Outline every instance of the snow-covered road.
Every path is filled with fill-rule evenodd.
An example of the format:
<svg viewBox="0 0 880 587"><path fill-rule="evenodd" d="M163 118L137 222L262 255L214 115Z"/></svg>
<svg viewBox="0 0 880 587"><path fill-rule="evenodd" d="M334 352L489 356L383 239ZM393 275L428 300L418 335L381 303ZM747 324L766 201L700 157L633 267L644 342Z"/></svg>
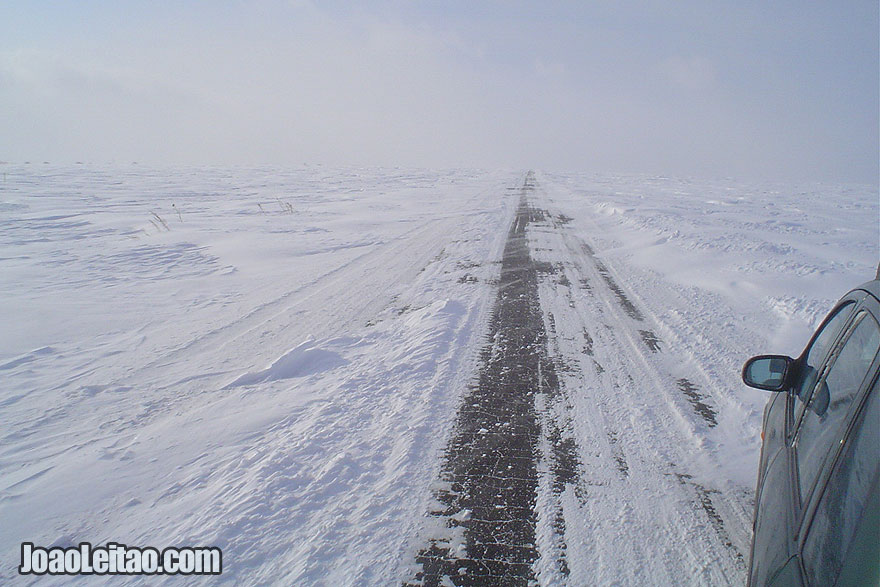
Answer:
<svg viewBox="0 0 880 587"><path fill-rule="evenodd" d="M700 390L707 384L692 366L655 334L656 325L616 281L611 269L599 260L590 244L570 229L572 218L550 206L543 188L528 174L503 255L499 289L478 380L462 402L437 493L438 506L430 513L442 521L417 558L422 566L411 585L532 585L678 584L685 577L702 584L738 584L744 580L750 505L749 493L716 486L719 475L702 443L706 429L718 426L718 411Z"/></svg>
<svg viewBox="0 0 880 587"><path fill-rule="evenodd" d="M505 326L497 318L504 291L517 291L503 263L510 235L516 233L527 255L537 355L512 360L538 366L528 450L527 494L513 497L530 507L521 552L525 573L542 584L739 584L744 580L763 394L738 383L741 360L762 351L794 353L839 293L873 275L877 254L877 191L853 186L761 186L666 179L509 172L331 169L177 169L5 166L0 192L0 485L0 583L28 584L16 571L22 541L43 545L220 546L224 573L207 581L233 584L392 585L458 574L455 563L427 578L424 554L432 543L446 561L478 560L474 529L484 517L445 502L456 470L450 456L473 425L472 457L491 445L492 427L463 419L495 353L505 351ZM496 375L511 382L509 369L499 363Z"/></svg>

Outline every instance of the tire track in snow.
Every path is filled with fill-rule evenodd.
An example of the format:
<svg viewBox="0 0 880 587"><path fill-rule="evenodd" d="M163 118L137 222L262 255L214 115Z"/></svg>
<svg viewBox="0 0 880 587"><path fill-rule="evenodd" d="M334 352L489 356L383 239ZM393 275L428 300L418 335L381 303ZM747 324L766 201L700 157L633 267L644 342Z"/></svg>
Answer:
<svg viewBox="0 0 880 587"><path fill-rule="evenodd" d="M586 242L566 227L570 218L546 211L547 222L531 227L531 241L539 267L554 267L553 273L539 283L540 300L551 335L551 354L570 360L575 369L559 369L560 394L570 394L575 408L560 419L573 421L583 463L580 483L563 496L566 541L573 547L568 554L569 575L563 576L544 561L543 553L552 542L538 540L542 555L535 567L541 584L643 584L650 573L652 583L737 584L744 575L743 557L738 546L739 527L728 528L728 522L738 523L736 497L726 493L701 463L700 440L718 424L718 412L683 364L678 364L675 349L666 347L654 333L653 322ZM553 519L552 513L539 512L539 530ZM539 495L539 503L551 501Z"/></svg>
<svg viewBox="0 0 880 587"><path fill-rule="evenodd" d="M535 408L538 399L543 406L552 402L559 390L556 367L548 354L547 337L538 296L538 270L529 252L526 230L530 223L543 220L543 213L530 207L526 194L534 188L534 177L529 173L521 190L519 207L503 253L499 290L490 323L489 344L483 350L477 384L470 389L459 411L454 435L448 447L435 509L429 513L443 522L442 536L432 537L415 558L420 569L408 585L528 585L536 582L533 566L539 555L536 545L536 510L541 444L549 442L555 491L577 477L577 447L554 424L547 439L542 436L542 421L553 422ZM554 521L558 534L557 548L564 554L564 520L560 507ZM562 555L559 560L560 572L568 572Z"/></svg>

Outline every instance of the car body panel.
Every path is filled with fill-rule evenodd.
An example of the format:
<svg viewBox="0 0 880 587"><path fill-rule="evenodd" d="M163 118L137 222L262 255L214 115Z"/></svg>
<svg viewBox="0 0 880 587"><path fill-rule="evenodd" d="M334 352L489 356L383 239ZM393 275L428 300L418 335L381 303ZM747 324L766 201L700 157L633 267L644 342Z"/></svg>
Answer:
<svg viewBox="0 0 880 587"><path fill-rule="evenodd" d="M777 571L773 577L766 583L773 587L788 587L792 585L801 585L803 582L800 564L799 557L793 556L788 559L783 567Z"/></svg>
<svg viewBox="0 0 880 587"><path fill-rule="evenodd" d="M762 431L764 431L762 447L759 463L759 473L756 491L756 496L760 494L764 473L767 469L771 460L777 456L780 450L784 449L787 441L786 426L786 417L788 413L788 399L787 394L775 392L765 408Z"/></svg>
<svg viewBox="0 0 880 587"><path fill-rule="evenodd" d="M774 516L755 516L750 578L753 585L768 585L771 580L791 556L795 548L792 534L789 530L793 523L794 514L790 506L790 497L791 492L790 481L789 460L786 456L787 448L783 448L771 459L764 476L760 494L756 499L756 511L767 512L774 512Z"/></svg>
<svg viewBox="0 0 880 587"><path fill-rule="evenodd" d="M869 501L862 519L854 536L837 583L841 585L880 585L880 543L877 530L880 526L880 487L878 487L878 479L875 479L869 495Z"/></svg>

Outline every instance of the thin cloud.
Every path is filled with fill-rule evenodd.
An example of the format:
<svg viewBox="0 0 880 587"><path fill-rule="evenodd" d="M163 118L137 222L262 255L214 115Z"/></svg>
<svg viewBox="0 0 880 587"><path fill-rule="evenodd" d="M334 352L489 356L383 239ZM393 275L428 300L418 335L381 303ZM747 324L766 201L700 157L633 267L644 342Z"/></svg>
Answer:
<svg viewBox="0 0 880 587"><path fill-rule="evenodd" d="M520 3L436 7L391 1L356 10L333 3L267 1L210 8L184 3L162 10L149 3L79 7L31 18L32 5L24 2L0 28L0 159L112 160L169 163L324 163L429 166L535 167L582 170L875 181L878 156L877 31L860 26L865 15L856 10L836 16L788 6L711 8L696 4L677 9L650 2L621 5L551 3L540 10ZM859 75L842 76L853 59L860 60ZM753 26L756 11L768 17Z"/></svg>

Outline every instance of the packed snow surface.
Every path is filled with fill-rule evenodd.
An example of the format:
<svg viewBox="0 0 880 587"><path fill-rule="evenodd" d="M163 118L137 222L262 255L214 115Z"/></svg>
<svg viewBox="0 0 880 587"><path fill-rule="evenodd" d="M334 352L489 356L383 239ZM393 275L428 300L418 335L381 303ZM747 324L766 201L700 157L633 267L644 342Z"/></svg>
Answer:
<svg viewBox="0 0 880 587"><path fill-rule="evenodd" d="M173 168L7 165L0 170L0 583L28 583L16 574L21 541L43 545L220 546L225 572L210 583L317 585L394 585L411 579L414 558L436 521L428 518L459 403L475 376L495 294L502 248L517 207L524 171L291 168ZM748 555L751 510L765 393L743 387L738 372L746 357L766 351L795 355L839 295L874 276L878 259L878 195L875 187L756 184L652 177L538 173L533 203L564 220L567 237L530 231L533 254L540 261L576 241L586 245L599 272L638 311L645 344L633 349L632 373L687 375L686 383L658 395L670 411L645 409L624 441L644 444L612 448L633 462L674 441L679 476L710 502L733 552ZM677 565L672 553L624 514L657 509L656 493L633 482L616 503L598 498L588 508L566 504L570 580L609 584L624 576L651 584L651 555L682 584L718 581L712 557ZM544 284L540 299L561 340L556 349L564 357L583 359L583 344L566 345L566 308L582 307L578 294ZM590 463L593 407L613 402L612 388L601 395L572 394L571 417L583 464ZM628 320L610 295L603 332L590 339L592 346L626 340L613 334ZM721 577L741 584L745 566L729 564ZM614 546L639 544L632 558L608 556ZM538 560L538 577L548 583L563 579ZM667 385L655 376L639 393Z"/></svg>

